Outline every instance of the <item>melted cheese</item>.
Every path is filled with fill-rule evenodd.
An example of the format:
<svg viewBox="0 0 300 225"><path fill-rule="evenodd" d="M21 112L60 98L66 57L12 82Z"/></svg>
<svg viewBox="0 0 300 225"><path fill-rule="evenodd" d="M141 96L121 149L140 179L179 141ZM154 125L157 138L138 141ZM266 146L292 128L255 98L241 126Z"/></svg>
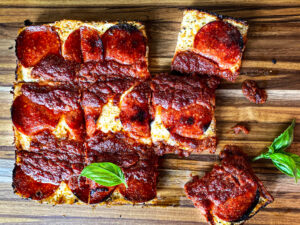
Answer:
<svg viewBox="0 0 300 225"><path fill-rule="evenodd" d="M157 107L155 114L155 119L151 124L151 136L153 143L163 142L169 145L173 146L177 146L184 150L189 150L189 148L185 146L182 146L180 142L177 141L173 138L172 137L170 133L167 129L163 124L161 118L161 111L160 107ZM215 118L213 118L209 127L206 131L198 140L200 140L208 137L212 137L216 136L215 132L216 123Z"/></svg>
<svg viewBox="0 0 300 225"><path fill-rule="evenodd" d="M178 36L177 44L175 52L175 54L180 51L193 50L193 45L195 37L198 32L202 27L211 22L214 21L218 20L218 17L214 15L196 10L185 10L183 14L183 19L181 25L181 29ZM223 20L227 22L228 22L239 30L245 42L247 32L249 27L245 24L241 22L240 22L233 19L227 18ZM233 73L238 70L241 64L241 60L232 67L230 69Z"/></svg>
<svg viewBox="0 0 300 225"><path fill-rule="evenodd" d="M53 195L49 196L49 197L38 201L38 202L43 203L54 204L52 205L61 204L72 204L78 201L78 199L72 192L68 186L65 182L61 182L58 189L55 191Z"/></svg>
<svg viewBox="0 0 300 225"><path fill-rule="evenodd" d="M112 132L114 133L119 131L122 129L122 125L120 120L119 117L120 111L119 107L118 107L114 105L112 100L109 100L108 103L103 106L101 114L97 122L97 128L101 130L101 131L105 133Z"/></svg>
<svg viewBox="0 0 300 225"><path fill-rule="evenodd" d="M64 116L62 116L59 122L56 127L53 131L52 133L59 139L68 137L70 139L74 139L75 141L76 137L72 130L67 124Z"/></svg>

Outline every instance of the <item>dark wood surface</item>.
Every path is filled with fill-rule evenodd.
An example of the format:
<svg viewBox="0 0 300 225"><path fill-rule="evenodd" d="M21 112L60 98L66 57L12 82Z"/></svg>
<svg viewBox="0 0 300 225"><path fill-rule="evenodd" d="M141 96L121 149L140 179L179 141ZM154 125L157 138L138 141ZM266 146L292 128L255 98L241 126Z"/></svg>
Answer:
<svg viewBox="0 0 300 225"><path fill-rule="evenodd" d="M13 134L10 113L12 98L10 92L15 76L15 40L18 28L24 26L24 20L29 19L35 24L47 23L62 19L73 19L91 21L112 20L138 20L146 24L150 47L150 69L152 73L168 71L177 40L183 8L195 6L199 8L234 17L241 17L248 21L250 26L247 45L243 60L241 74L236 83L223 82L217 92L217 107L216 112L219 143L217 153L227 144L235 144L241 147L252 157L262 152L280 132L286 128L294 117L297 121L294 142L289 151L300 154L300 6L300 1L271 0L251 1L203 1L157 0L127 1L103 0L57 1L41 0L26 1L16 0L12 1L2 0L0 4L0 223L13 224L166 224L205 224L204 220L183 193L183 184L189 180L190 173L202 175L210 170L217 159L217 155L204 154L181 158L171 155L165 156L161 161L158 189L158 199L155 205L92 206L64 205L50 206L24 200L13 194L11 183L11 176L14 160ZM256 173L275 198L275 202L252 218L247 224L300 224L300 185L295 185L294 180L277 171L270 162L261 160L252 164ZM241 91L241 83L246 79L255 79L261 87L266 88L269 96L267 104L262 105L254 105L244 98ZM238 122L247 122L251 130L249 135L234 135L230 128ZM271 61L276 58L276 65Z"/></svg>

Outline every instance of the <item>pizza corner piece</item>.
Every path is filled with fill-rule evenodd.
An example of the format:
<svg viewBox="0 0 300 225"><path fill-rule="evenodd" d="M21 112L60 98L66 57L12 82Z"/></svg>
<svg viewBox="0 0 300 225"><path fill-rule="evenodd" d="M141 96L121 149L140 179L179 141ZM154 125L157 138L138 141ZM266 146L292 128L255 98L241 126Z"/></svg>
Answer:
<svg viewBox="0 0 300 225"><path fill-rule="evenodd" d="M193 74L218 76L229 81L234 82L237 78L239 74L243 54L247 40L248 25L245 21L202 11L192 9L188 9L183 11L183 17L179 34L176 48L171 67L172 71L183 74Z"/></svg>
<svg viewBox="0 0 300 225"><path fill-rule="evenodd" d="M271 195L265 188L260 180L254 173L249 162L248 163L247 156L236 146L225 146L224 150L220 153L221 164L213 167L212 171L208 172L201 178L194 176L192 180L185 184L185 191L188 198L193 202L195 207L199 209L201 213L211 225L224 224L222 225L242 224L257 213L258 211L274 201L273 197Z"/></svg>
<svg viewBox="0 0 300 225"><path fill-rule="evenodd" d="M84 22L72 20L62 20L54 23L37 26L31 26L20 29L16 41L16 50L17 62L16 77L18 82L47 82L51 81L56 82L74 82L80 80L91 82L104 74L117 74L121 73L135 78L144 79L150 76L148 68L148 41L144 25L138 22L131 21L125 22ZM86 68L94 67L94 73L87 77L77 77L77 74L85 74ZM80 73L82 67L83 72Z"/></svg>

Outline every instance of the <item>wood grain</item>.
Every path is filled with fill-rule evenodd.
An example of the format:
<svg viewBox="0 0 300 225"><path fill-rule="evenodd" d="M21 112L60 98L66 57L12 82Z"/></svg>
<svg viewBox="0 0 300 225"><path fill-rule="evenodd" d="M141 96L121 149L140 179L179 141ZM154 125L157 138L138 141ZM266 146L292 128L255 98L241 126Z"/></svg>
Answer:
<svg viewBox="0 0 300 225"><path fill-rule="evenodd" d="M150 205L99 206L59 205L54 207L24 200L13 194L11 186L11 173L14 163L14 150L10 109L12 98L10 93L14 78L15 65L14 44L18 29L23 26L24 20L29 19L35 24L47 23L62 19L74 19L91 21L108 20L138 20L146 24L150 48L150 69L153 74L169 70L177 39L183 8L196 7L230 16L243 18L248 21L250 28L240 76L235 84L223 81L217 92L217 130L219 141L217 153L227 144L235 144L242 147L251 158L263 151L282 130L286 128L294 117L298 123L295 129L295 141L289 150L300 155L300 41L300 1L271 0L223 1L167 0L115 1L117 0L67 1L30 0L22 1L1 0L0 5L0 210L0 223L11 224L159 224L206 224L192 204L184 195L183 186L191 174L202 175L211 169L218 159L217 155L203 154L182 158L172 155L166 155L161 160L157 203ZM270 162L262 160L252 164L255 172L275 198L275 202L252 218L247 224L300 224L300 188L292 179L278 172ZM254 105L244 98L241 91L241 83L246 79L255 79L261 87L266 88L269 96L267 103L263 105ZM231 129L237 122L246 122L251 130L249 135L234 135ZM277 59L276 65L271 61Z"/></svg>

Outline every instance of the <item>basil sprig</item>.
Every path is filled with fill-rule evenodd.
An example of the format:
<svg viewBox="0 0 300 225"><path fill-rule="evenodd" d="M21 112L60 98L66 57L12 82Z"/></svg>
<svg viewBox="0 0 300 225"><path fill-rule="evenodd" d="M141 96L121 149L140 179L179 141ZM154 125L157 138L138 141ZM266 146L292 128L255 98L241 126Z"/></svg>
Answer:
<svg viewBox="0 0 300 225"><path fill-rule="evenodd" d="M101 185L109 187L118 185L123 183L127 189L128 186L127 186L124 174L119 166L115 165L114 163L108 162L102 162L100 163L94 163L90 164L83 169L80 175L90 179Z"/></svg>
<svg viewBox="0 0 300 225"><path fill-rule="evenodd" d="M292 153L286 152L285 151L291 144L293 141L294 134L295 120L293 120L290 126L280 135L276 138L274 140L272 144L268 147L268 151L254 158L253 160L257 160L262 158L267 159L271 159L274 165L283 173L291 177L292 177L296 178L295 179L296 184L299 177L300 179L300 156L297 155Z"/></svg>

